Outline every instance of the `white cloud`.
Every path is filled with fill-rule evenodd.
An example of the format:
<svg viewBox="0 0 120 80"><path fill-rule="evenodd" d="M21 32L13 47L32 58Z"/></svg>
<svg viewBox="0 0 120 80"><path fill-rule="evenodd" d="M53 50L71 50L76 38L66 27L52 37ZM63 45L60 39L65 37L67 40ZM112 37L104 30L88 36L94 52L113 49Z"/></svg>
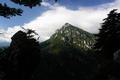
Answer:
<svg viewBox="0 0 120 80"><path fill-rule="evenodd" d="M46 2L42 2L41 5L45 7L51 7L52 5L51 4Z"/></svg>
<svg viewBox="0 0 120 80"><path fill-rule="evenodd" d="M80 7L79 9L75 10L67 9L66 7L58 5L59 4L53 5L53 6L48 3L44 2L43 4L42 2L42 6L50 7L49 8L49 9L50 10L43 12L43 14L38 17L34 20L28 23L24 24L24 26L22 27L29 28L35 30L36 30L37 33L39 33L41 41L48 39L56 30L62 27L62 25L63 25L67 22L79 27L80 28L81 28L89 32L96 33L100 27L100 23L102 23L102 20L106 17L110 10L114 9L115 8L119 9L120 5L120 0L115 0L114 2L100 5L92 7ZM10 37L16 32L19 30L20 30L20 26L14 26L16 27L8 28L7 31L2 30L5 32L4 36L0 37L0 41L3 38L8 41L10 41Z"/></svg>

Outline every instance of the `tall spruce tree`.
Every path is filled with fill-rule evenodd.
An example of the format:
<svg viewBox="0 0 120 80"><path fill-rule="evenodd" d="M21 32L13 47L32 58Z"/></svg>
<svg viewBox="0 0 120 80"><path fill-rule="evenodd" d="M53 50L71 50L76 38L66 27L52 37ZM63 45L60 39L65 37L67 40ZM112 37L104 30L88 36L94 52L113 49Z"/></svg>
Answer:
<svg viewBox="0 0 120 80"><path fill-rule="evenodd" d="M113 57L113 53L117 50L120 49L120 13L116 12L118 10L116 9L112 9L114 10L110 11L110 13L109 13L107 18L105 18L103 24L102 22L102 26L99 33L97 34L97 38L95 46L95 48L97 51L102 57L103 58L107 59L111 59L112 61Z"/></svg>

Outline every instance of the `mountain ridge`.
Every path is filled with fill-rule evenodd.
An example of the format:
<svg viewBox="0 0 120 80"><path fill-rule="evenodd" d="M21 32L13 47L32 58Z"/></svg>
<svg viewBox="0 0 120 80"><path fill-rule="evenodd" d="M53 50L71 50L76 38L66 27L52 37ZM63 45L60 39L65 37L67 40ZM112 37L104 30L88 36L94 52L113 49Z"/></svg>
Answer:
<svg viewBox="0 0 120 80"><path fill-rule="evenodd" d="M61 29L57 30L57 32L52 35L50 39L57 38L62 40L66 43L68 43L72 45L74 44L77 45L77 43L80 47L80 44L84 44L84 46L83 46L84 48L86 43L86 48L91 48L93 44L95 41L95 36L92 34L84 30L72 25L68 23L67 23L64 25L63 26ZM87 40L88 39L90 40Z"/></svg>
<svg viewBox="0 0 120 80"><path fill-rule="evenodd" d="M95 41L95 36L92 34L84 30L72 25L68 23L64 23L66 24L61 27L63 28L58 29L48 40L42 43L41 42L42 48L47 49L47 51L49 51L51 53L61 53L62 49L64 50L66 50L64 49L69 47L79 49L83 51L91 50L93 45L94 45Z"/></svg>

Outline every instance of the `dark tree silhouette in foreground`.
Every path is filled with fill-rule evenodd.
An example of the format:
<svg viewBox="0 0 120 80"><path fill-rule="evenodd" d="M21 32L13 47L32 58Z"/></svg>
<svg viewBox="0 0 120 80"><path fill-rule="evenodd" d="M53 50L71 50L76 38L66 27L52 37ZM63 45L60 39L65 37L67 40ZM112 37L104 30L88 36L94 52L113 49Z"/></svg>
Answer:
<svg viewBox="0 0 120 80"><path fill-rule="evenodd" d="M8 62L7 77L6 75L7 80L32 80L32 77L34 76L32 76L35 69L39 63L40 59L39 61L40 57L40 49L39 42L31 36L31 33L35 32L31 30L26 31L28 32L19 31L15 34L13 35L11 44L10 45L8 57Z"/></svg>
<svg viewBox="0 0 120 80"><path fill-rule="evenodd" d="M22 9L12 8L8 6L7 7L7 3L2 4L1 2L0 5L0 16L2 16L6 18L9 18L13 16L18 16L16 15L20 16L21 16L21 15L23 11ZM27 7L31 7L30 8L34 7L38 5L40 6L43 1L44 0L11 0L9 1L16 3L14 4L23 5ZM52 0L56 2L58 1L56 0Z"/></svg>
<svg viewBox="0 0 120 80"><path fill-rule="evenodd" d="M96 51L102 55L102 58L109 59L111 59L112 61L113 57L113 53L119 49L120 49L120 13L117 13L116 10L118 9L115 9L113 10L109 13L107 18L104 19L104 23L102 23L102 26L100 30L99 34L97 34L97 38L98 37L96 41L97 41L95 45L95 49L98 50Z"/></svg>
<svg viewBox="0 0 120 80"><path fill-rule="evenodd" d="M115 62L114 59L114 53L120 49L120 13L116 12L117 9L113 9L108 15L108 17L104 19L104 23L103 23L101 28L99 34L97 34L97 38L98 37L96 41L97 41L95 45L96 53L97 55L100 54L99 57L98 61L100 61L100 64L98 73L95 79L96 80L110 80L107 78L111 78L109 79L111 80L112 77L115 77L120 79L119 75L120 73L120 68L119 70L120 64Z"/></svg>

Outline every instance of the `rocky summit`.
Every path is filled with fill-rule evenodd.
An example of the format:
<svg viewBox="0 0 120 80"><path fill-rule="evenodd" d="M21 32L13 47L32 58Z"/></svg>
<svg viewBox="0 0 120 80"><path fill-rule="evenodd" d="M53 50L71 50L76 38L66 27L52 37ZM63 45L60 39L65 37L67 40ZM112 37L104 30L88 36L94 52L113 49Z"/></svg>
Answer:
<svg viewBox="0 0 120 80"><path fill-rule="evenodd" d="M91 50L95 42L95 36L93 34L83 30L84 29L81 29L68 23L65 23L60 29L56 30L56 31L50 38L50 39L42 43L41 42L42 49L47 49L47 51L50 51L52 53L58 53L62 50L64 49L65 51L66 46L68 46L72 48L76 48L82 50L80 51L84 51Z"/></svg>

